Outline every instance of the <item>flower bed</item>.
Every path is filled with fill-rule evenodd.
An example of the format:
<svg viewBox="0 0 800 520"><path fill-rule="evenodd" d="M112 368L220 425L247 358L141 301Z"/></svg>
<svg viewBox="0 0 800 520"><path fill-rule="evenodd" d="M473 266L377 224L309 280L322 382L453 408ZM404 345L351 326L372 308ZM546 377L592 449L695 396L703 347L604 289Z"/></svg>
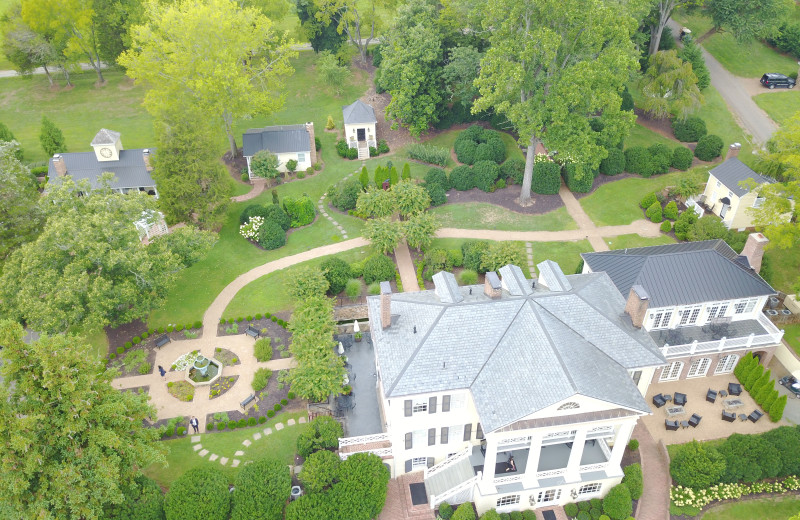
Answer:
<svg viewBox="0 0 800 520"><path fill-rule="evenodd" d="M119 377L126 377L149 374L153 371L156 354L155 350L137 347L117 356L117 358L109 362L108 368L116 368L120 373Z"/></svg>
<svg viewBox="0 0 800 520"><path fill-rule="evenodd" d="M164 440L185 437L190 430L190 427L188 423L188 419L183 416L180 416L169 419L162 419L153 424L153 427L161 429L162 433L161 439Z"/></svg>
<svg viewBox="0 0 800 520"><path fill-rule="evenodd" d="M210 386L210 394L209 398L212 400L217 398L223 395L234 386L239 377L240 376L230 376L226 377L222 377Z"/></svg>
<svg viewBox="0 0 800 520"><path fill-rule="evenodd" d="M259 401L249 409L247 413L243 413L239 410L232 410L224 412L218 412L206 415L206 431L210 433L217 431L230 429L230 423L234 422L236 428L258 425L287 409L298 405L299 401L292 392L288 391L288 386L281 381L285 376L282 370L272 376L266 388L258 393ZM244 418L245 422L243 426L238 426Z"/></svg>
<svg viewBox="0 0 800 520"><path fill-rule="evenodd" d="M671 503L679 509L679 514L696 515L700 510L713 502L738 499L744 496L768 493L784 493L790 491L796 491L800 489L800 479L796 476L790 476L782 479L761 481L750 484L735 483L729 484L718 484L706 489L695 490L681 486L672 486L670 492Z"/></svg>
<svg viewBox="0 0 800 520"><path fill-rule="evenodd" d="M169 394L183 402L190 402L193 400L194 392L194 388L188 381L176 381L167 383Z"/></svg>
<svg viewBox="0 0 800 520"><path fill-rule="evenodd" d="M199 354L199 349L191 352L182 355L174 361L170 367L170 371L183 371L192 366L194 362L197 358Z"/></svg>
<svg viewBox="0 0 800 520"><path fill-rule="evenodd" d="M241 362L236 354L230 350L219 347L216 347L214 357L221 362L226 366L233 366L241 364Z"/></svg>
<svg viewBox="0 0 800 520"><path fill-rule="evenodd" d="M264 315L230 317L221 319L217 332L219 336L235 335L244 333L248 326L252 326L260 332L262 337L268 337L272 339L273 351L272 359L277 359L281 357L281 350L285 350L291 343L291 332L287 331L288 324L283 318L288 317L289 312L282 312L275 315L268 313ZM280 349L281 344L285 349Z"/></svg>

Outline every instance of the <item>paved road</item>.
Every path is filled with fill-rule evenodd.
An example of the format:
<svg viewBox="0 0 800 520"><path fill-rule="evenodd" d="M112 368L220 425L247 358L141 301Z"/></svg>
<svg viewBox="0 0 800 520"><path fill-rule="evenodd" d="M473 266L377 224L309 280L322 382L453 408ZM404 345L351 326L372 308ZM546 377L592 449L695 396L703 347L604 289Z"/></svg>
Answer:
<svg viewBox="0 0 800 520"><path fill-rule="evenodd" d="M777 128L775 124L764 111L760 109L752 99L746 87L741 80L728 71L709 53L701 46L705 61L711 75L711 84L718 91L725 101L737 122L750 136L755 147L763 147ZM681 25L670 18L669 25L675 35L680 33Z"/></svg>

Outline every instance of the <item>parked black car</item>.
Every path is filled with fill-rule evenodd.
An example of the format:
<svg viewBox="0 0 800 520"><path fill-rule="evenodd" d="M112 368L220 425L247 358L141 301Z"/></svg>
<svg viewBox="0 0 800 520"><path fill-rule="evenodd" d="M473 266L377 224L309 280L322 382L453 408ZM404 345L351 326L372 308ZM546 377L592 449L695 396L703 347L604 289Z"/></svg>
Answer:
<svg viewBox="0 0 800 520"><path fill-rule="evenodd" d="M780 379L779 383L785 387L794 394L796 398L800 398L800 383L795 377L791 376L786 376Z"/></svg>
<svg viewBox="0 0 800 520"><path fill-rule="evenodd" d="M760 78L760 83L769 89L773 89L777 87L793 89L797 81L785 75L777 73L766 73Z"/></svg>

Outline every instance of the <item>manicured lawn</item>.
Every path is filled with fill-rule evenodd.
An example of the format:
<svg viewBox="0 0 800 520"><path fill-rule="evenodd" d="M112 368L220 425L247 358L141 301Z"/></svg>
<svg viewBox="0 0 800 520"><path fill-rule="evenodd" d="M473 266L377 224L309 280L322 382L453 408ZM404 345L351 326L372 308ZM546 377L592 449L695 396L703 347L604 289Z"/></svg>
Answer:
<svg viewBox="0 0 800 520"><path fill-rule="evenodd" d="M751 143L745 137L741 128L735 121L722 97L712 85L703 91L705 103L694 115L701 118L706 122L708 133L716 135L722 138L724 145L721 158L723 160L731 143L738 142L743 144L738 158L749 165L753 160Z"/></svg>
<svg viewBox="0 0 800 520"><path fill-rule="evenodd" d="M790 495L781 497L752 500L742 500L737 503L731 503L718 506L711 509L703 515L703 520L784 520L797 514L800 509L800 497Z"/></svg>
<svg viewBox="0 0 800 520"><path fill-rule="evenodd" d="M791 324L787 325L782 325L778 327L785 331L784 339L799 356L800 354L800 324Z"/></svg>
<svg viewBox="0 0 800 520"><path fill-rule="evenodd" d="M252 282L239 291L224 312L223 317L235 316L269 312L272 313L293 308L293 303L286 290L286 283L294 277L303 267L319 265L329 257L324 257L292 266L282 270L271 273ZM349 263L364 259L372 252L369 248L358 248L335 255Z"/></svg>
<svg viewBox="0 0 800 520"><path fill-rule="evenodd" d="M108 339L104 330L100 329L95 330L83 331L77 332L85 338L87 343L93 347L93 352L99 358L105 357L108 353Z"/></svg>
<svg viewBox="0 0 800 520"><path fill-rule="evenodd" d="M577 225L567 213L566 209L562 208L540 215L532 215L517 213L489 203L473 202L457 204L446 204L433 209L432 212L439 217L442 227L449 227L469 229L487 229L522 231L563 230L576 229Z"/></svg>
<svg viewBox="0 0 800 520"><path fill-rule="evenodd" d="M774 247L766 250L765 255L769 262L770 269L771 273L767 273L768 281L775 289L788 293L794 292L796 284L800 279L800 255L795 248L781 249Z"/></svg>
<svg viewBox="0 0 800 520"><path fill-rule="evenodd" d="M753 99L759 107L765 111L777 124L782 125L800 110L800 92L793 90L783 92L774 92L757 95Z"/></svg>
<svg viewBox="0 0 800 520"><path fill-rule="evenodd" d="M634 248L658 245L671 244L676 242L674 239L666 235L662 235L656 238L652 238L642 237L637 234L630 234L613 237L609 237L603 238L612 250L617 249Z"/></svg>
<svg viewBox="0 0 800 520"><path fill-rule="evenodd" d="M452 150L456 139L463 130L453 130L443 132L431 138L424 141L425 144L446 148ZM505 145L507 158L516 158L524 160L524 156L515 139L510 134L503 132L499 132ZM447 168L453 168L456 164L452 158L448 160ZM399 155L407 156L404 150Z"/></svg>
<svg viewBox="0 0 800 520"><path fill-rule="evenodd" d="M775 72L787 75L797 71L797 61L791 57L783 54L760 41L755 41L743 44L736 42L733 36L729 33L716 33L702 43L706 50L711 54L729 71L737 76L752 78L759 78L766 72Z"/></svg>
<svg viewBox="0 0 800 520"><path fill-rule="evenodd" d="M666 145L672 149L682 144L681 143L665 137L643 126L637 124L632 128L631 132L625 140L624 145L626 149L635 146L641 146L648 147L657 143Z"/></svg>
<svg viewBox="0 0 800 520"><path fill-rule="evenodd" d="M245 454L242 458L242 464L237 468L232 468L230 460L226 466L221 466L219 460L212 462L208 460L208 456L202 458L193 450L190 435L180 439L163 441L169 448L166 468L155 464L145 468L144 473L155 480L164 488L169 488L172 482L191 469L202 466L220 468L232 485L236 475L246 460L272 459L291 464L296 450L296 440L304 425L290 426L254 441L250 447L242 448L242 440L252 439L253 434L261 431L265 428L279 422L285 423L290 418L298 419L304 412L280 413L263 425L202 435L202 446L210 452L231 459L237 450L244 450Z"/></svg>
<svg viewBox="0 0 800 520"><path fill-rule="evenodd" d="M587 239L573 242L533 242L533 251L534 265L538 265L541 262L548 259L558 263L564 273L569 275L575 273L581 260L580 253L594 251Z"/></svg>
<svg viewBox="0 0 800 520"><path fill-rule="evenodd" d="M692 34L695 39L699 38L707 32L713 27L713 24L710 17L704 15L698 10L696 10L690 14L683 10L675 10L673 13L672 18L679 22L682 26L688 27L692 32ZM673 36L678 36L678 33Z"/></svg>

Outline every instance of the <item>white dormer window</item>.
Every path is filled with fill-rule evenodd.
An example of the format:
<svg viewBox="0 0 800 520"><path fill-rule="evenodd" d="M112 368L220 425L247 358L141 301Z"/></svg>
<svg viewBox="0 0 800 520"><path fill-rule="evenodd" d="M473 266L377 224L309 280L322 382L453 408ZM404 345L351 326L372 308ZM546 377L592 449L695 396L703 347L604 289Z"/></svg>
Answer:
<svg viewBox="0 0 800 520"><path fill-rule="evenodd" d="M665 328L669 325L672 315L672 310L668 310L666 311L658 311L651 314L651 318L653 319L653 324L651 329Z"/></svg>
<svg viewBox="0 0 800 520"><path fill-rule="evenodd" d="M701 308L700 306L694 306L696 307L686 308L679 312L680 318L679 326L692 326L696 324Z"/></svg>

